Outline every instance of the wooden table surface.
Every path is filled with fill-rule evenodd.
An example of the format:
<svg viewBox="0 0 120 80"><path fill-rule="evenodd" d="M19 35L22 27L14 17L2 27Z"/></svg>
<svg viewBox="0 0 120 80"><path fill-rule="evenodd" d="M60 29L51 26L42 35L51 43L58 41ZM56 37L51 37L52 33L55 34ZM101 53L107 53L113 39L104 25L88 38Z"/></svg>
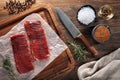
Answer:
<svg viewBox="0 0 120 80"><path fill-rule="evenodd" d="M90 42L101 54L101 56L103 56L110 53L111 52L120 47L120 6L119 8L120 4L120 0L36 0L36 4L35 4L30 8L32 8L37 5L40 5L41 3L46 4L52 4L54 6L53 10L56 7L60 7L70 18L77 27L84 35ZM82 6L87 4L91 5L96 9L97 13L99 9L102 5L107 4L111 4L109 5L113 6L114 10L114 14L115 14L113 18L107 21L101 18L97 17L97 21L95 22L94 26L101 23L104 24L106 24L110 26L112 32L112 36L110 40L102 44L96 43L93 39L91 35L91 30L92 32L93 27L86 28L78 23L76 19L77 10ZM5 4L5 0L0 0L0 22L1 22L13 16L14 15L8 15L7 11L4 10L3 7ZM76 64L76 67L74 71L73 71L69 74L63 78L61 79L64 80L76 80L78 79L76 73L76 72L78 65L82 65L80 64ZM66 29L63 26L59 20L57 16L56 16L58 20L59 25L61 25L61 28L64 35L66 39L67 40L73 40L73 39ZM2 35L5 33L0 33L0 35ZM81 44L82 44L81 40L80 43ZM19 0L22 1L24 0Z"/></svg>

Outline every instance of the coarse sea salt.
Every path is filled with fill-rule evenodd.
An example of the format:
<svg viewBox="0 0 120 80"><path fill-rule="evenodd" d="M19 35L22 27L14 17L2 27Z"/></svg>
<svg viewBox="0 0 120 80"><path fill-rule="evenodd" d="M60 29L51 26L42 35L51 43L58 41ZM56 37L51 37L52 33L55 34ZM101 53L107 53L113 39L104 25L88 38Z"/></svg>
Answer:
<svg viewBox="0 0 120 80"><path fill-rule="evenodd" d="M77 18L79 22L85 25L88 25L94 21L96 17L95 12L91 7L87 6L88 7L82 7L78 12Z"/></svg>

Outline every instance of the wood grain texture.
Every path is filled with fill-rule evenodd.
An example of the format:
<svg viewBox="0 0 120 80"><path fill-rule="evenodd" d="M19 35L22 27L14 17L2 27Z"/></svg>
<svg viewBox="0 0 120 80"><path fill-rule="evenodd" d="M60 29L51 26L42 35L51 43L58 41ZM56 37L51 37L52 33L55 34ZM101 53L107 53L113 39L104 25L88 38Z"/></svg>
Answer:
<svg viewBox="0 0 120 80"><path fill-rule="evenodd" d="M68 47L66 50L62 52L60 56L59 56L49 65L41 72L37 75L36 76L33 80L53 80L53 79L55 80L62 76L67 74L68 73L74 68L75 64L73 57ZM51 8L53 7L50 5L41 4L41 6L34 8L36 9L31 9L28 11L27 11L20 15L14 15L14 18L11 19L10 17L9 19L4 21L4 23L7 23L5 24L0 24L0 33L3 33L0 36L4 35L5 34L15 25L19 22L26 16L32 13L36 13L40 14L51 27L60 37L63 41L65 41L64 38L64 37L61 32L61 28L60 30L57 22L56 21L56 17L55 19L54 13Z"/></svg>
<svg viewBox="0 0 120 80"><path fill-rule="evenodd" d="M60 7L70 18L77 27L82 33L90 42L101 54L101 56L103 56L110 53L111 52L116 49L120 47L120 36L119 38L120 32L120 6L119 8L120 4L120 0L35 0L38 2L34 5L33 5L31 9L35 7L36 5L45 4L52 4L54 6L53 11L55 7ZM82 25L80 25L76 19L77 12L80 7L84 5L86 5L87 4L91 5L96 9L97 13L99 9L102 5L106 4L110 4L109 5L113 6L114 10L114 12L115 16L111 19L107 21L99 17L98 16L96 22L91 26L93 27L87 27L87 28ZM112 32L112 35L110 40L102 44L99 44L94 41L91 35L91 32L95 25L100 24L102 24L100 23L109 25ZM8 16L7 11L3 10L3 6L5 2L4 0L0 0L0 22L2 22L3 20L10 19L8 18L15 16L13 15L9 15ZM79 79L77 77L76 71L77 69L77 67L82 64L78 64L77 62L75 70L70 73L66 76L63 77L59 80L75 80ZM56 17L57 19L59 24L58 25L61 29L63 31L60 31L64 34L66 41L69 40L73 40L73 39L69 33L63 26L59 20L57 16ZM5 33L7 29L8 30L11 28L6 28L6 30L2 30L1 29L0 35L6 34ZM82 41L80 41L80 44L82 44ZM91 59L94 57L90 57ZM21 12L19 15L22 14ZM20 0L22 1L24 0Z"/></svg>
<svg viewBox="0 0 120 80"><path fill-rule="evenodd" d="M82 41L90 52L95 56L93 57L98 57L100 54L89 42L83 34L79 34L78 37L81 41L82 39Z"/></svg>

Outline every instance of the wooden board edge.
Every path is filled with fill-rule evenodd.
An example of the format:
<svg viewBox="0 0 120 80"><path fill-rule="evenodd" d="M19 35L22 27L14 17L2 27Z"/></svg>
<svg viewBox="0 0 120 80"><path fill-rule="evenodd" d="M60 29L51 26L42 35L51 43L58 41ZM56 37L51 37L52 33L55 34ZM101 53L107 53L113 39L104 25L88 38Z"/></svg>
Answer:
<svg viewBox="0 0 120 80"><path fill-rule="evenodd" d="M52 17L53 23L55 23L55 26L57 30L60 35L61 39L66 43L63 33L60 31L60 28L57 20L55 16L56 16L53 10L53 6L51 5L49 5L45 8L48 9L49 12L51 17ZM68 47L66 50L66 52L71 62L71 66L70 64L71 68L74 68L75 64L75 61L72 55L70 50L69 49ZM68 53L69 53L69 54L68 55Z"/></svg>

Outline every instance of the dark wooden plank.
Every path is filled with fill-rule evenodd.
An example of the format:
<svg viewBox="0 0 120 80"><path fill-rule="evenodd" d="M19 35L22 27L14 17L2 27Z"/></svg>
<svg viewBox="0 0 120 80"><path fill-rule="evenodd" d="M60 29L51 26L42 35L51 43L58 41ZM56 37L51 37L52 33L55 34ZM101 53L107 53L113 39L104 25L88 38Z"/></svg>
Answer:
<svg viewBox="0 0 120 80"><path fill-rule="evenodd" d="M60 7L70 18L77 27L87 38L90 42L92 44L93 44L98 51L101 52L101 55L109 54L112 51L120 47L120 36L119 38L120 32L120 22L119 24L120 20L120 0L37 0L37 3L35 4L43 3L47 4L51 3L54 7ZM112 36L110 40L109 41L102 44L99 44L94 41L91 35L91 32L93 28L94 27L86 28L78 23L76 19L76 15L77 11L81 6L88 4L91 5L96 9L97 13L99 9L102 5L107 4L111 4L109 5L113 6L115 15L113 18L107 21L102 19L103 18L98 18L97 22L93 25L96 25L100 23L104 23L109 25L111 29L112 33ZM63 33L65 37L66 41L69 40L73 40L73 39L69 33L63 26L59 20L57 16L56 17L59 22L58 26L62 29L61 33ZM64 80L76 80L78 79L73 77L77 77L76 72L78 66L82 64L78 64L77 66L76 64L76 68L75 71L74 71L67 76L61 79ZM0 0L1 3L0 8L0 22L1 20L1 19L5 19L11 17L11 15L6 15L8 14L4 11L3 11L2 7L4 2L3 0L2 1ZM0 35L3 34L5 33L1 33ZM80 43L81 44L82 44L81 40ZM4 31L5 30L1 31L4 32ZM20 0L22 1L24 0Z"/></svg>

